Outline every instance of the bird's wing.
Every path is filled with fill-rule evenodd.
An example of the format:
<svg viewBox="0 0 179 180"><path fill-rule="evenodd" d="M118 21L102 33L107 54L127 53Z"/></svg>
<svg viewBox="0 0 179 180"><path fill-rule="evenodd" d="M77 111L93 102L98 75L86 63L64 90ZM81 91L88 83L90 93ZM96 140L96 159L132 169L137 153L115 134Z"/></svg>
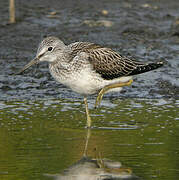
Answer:
<svg viewBox="0 0 179 180"><path fill-rule="evenodd" d="M100 48L100 46L93 43L87 42L77 42L70 44L69 47L71 51L68 52L69 56L68 58L70 62L71 61L78 55L82 52L86 52L91 50L89 49L95 49Z"/></svg>
<svg viewBox="0 0 179 180"><path fill-rule="evenodd" d="M127 76L134 75L142 73L158 68L162 64L160 63L151 63L149 64L138 62L122 56L116 52L109 48L105 48L98 45L92 43L82 42L79 42L72 44L72 56L73 58L80 53L84 52L88 54L88 60L92 65L93 69L98 73L105 79L108 80L124 76Z"/></svg>

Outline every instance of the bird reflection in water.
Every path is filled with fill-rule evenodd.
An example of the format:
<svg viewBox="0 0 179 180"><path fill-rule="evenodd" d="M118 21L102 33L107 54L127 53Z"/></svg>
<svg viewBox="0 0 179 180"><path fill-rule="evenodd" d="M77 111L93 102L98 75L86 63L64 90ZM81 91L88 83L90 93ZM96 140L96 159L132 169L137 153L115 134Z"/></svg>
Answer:
<svg viewBox="0 0 179 180"><path fill-rule="evenodd" d="M87 156L87 152L89 139L91 134L90 129L87 129L87 135L84 153L82 158L78 161L76 162L62 173L54 175L46 174L46 176L52 177L56 180L137 180L141 179L133 174L131 169L123 167L121 163L119 162L112 161L107 159L103 159L100 152L98 152L96 148L94 149L95 153L95 157L93 158Z"/></svg>

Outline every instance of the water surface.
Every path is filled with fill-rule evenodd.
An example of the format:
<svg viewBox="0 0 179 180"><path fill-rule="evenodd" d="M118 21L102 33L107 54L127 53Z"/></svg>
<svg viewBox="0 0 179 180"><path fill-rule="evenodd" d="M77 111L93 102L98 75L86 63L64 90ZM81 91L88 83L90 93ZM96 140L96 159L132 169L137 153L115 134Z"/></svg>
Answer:
<svg viewBox="0 0 179 180"><path fill-rule="evenodd" d="M81 101L77 100L49 99L48 100L28 101L14 101L10 102L0 101L0 179L4 180L19 179L52 179L52 177L43 176L45 174L57 174L61 172L77 161L82 157L84 150L86 134L85 126L86 122L84 110L84 106ZM102 107L96 110L92 109L93 99L89 102L94 127L91 131L91 135L88 146L88 155L94 156L94 149L97 148L101 153L103 158L105 158L120 162L131 169L134 174L144 179L155 179L160 180L177 179L179 176L178 166L179 158L179 145L178 141L179 131L179 118L178 107L179 101L159 99L129 99L109 100L105 99L102 104Z"/></svg>

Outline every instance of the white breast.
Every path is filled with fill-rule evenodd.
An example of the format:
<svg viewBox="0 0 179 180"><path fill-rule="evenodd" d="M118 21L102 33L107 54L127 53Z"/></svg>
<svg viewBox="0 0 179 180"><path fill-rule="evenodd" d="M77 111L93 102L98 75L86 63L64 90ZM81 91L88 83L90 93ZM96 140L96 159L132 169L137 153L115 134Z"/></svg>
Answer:
<svg viewBox="0 0 179 180"><path fill-rule="evenodd" d="M104 80L99 74L94 71L91 70L91 66L90 65L86 65L84 68L79 71L71 71L67 73L63 74L63 72L58 72L54 71L52 66L50 67L50 71L52 75L55 79L56 81L61 83L70 88L74 91L80 94L87 95L94 94L101 90L101 89L107 85L121 82L125 82L129 81L132 77L124 77L118 78L111 80ZM123 88L115 88L110 90L107 92L114 91L119 91Z"/></svg>

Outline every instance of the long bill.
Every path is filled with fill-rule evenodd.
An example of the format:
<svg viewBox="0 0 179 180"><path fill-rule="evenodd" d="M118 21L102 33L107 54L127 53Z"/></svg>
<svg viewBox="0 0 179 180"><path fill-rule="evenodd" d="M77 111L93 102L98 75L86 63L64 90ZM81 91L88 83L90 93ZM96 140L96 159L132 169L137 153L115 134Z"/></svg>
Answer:
<svg viewBox="0 0 179 180"><path fill-rule="evenodd" d="M24 66L25 67L16 74L18 75L22 73L27 69L32 66L32 65L37 64L39 63L39 59L37 57L35 58L28 63L28 64Z"/></svg>

